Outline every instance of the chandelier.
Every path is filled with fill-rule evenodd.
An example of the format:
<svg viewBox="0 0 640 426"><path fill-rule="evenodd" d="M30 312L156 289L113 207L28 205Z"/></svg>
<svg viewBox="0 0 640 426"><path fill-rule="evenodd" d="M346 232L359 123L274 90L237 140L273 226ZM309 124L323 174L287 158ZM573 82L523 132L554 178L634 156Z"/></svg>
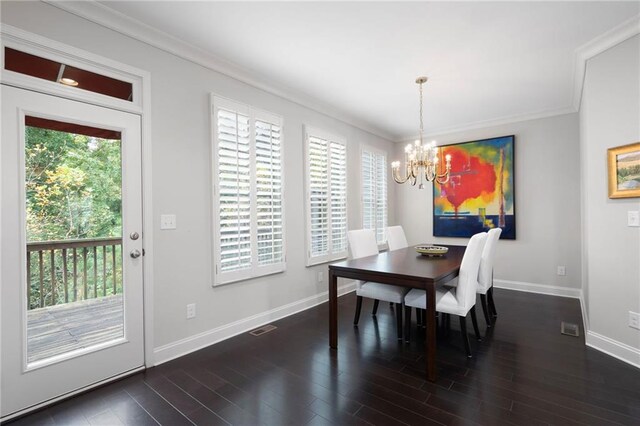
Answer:
<svg viewBox="0 0 640 426"><path fill-rule="evenodd" d="M401 176L400 169L401 169L399 160L392 162L392 172L394 180L399 184L409 182L414 186L420 178L419 189L424 187L423 183L425 179L429 182L435 181L440 184L448 183L451 166L451 156L446 154L445 159L446 163L444 172L438 173L442 169L440 157L441 153L434 140L429 144L423 144L423 135L424 131L423 120L423 84L429 79L426 77L418 77L415 82L419 84L420 102L420 126L419 139L412 144L408 144L405 148L405 159L404 172Z"/></svg>

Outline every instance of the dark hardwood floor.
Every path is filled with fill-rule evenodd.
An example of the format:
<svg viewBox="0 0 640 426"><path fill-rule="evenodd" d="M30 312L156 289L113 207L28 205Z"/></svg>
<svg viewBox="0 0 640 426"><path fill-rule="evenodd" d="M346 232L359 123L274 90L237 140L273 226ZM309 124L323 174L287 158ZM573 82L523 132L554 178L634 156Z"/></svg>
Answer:
<svg viewBox="0 0 640 426"><path fill-rule="evenodd" d="M54 424L211 425L227 424L242 425L346 425L357 424L391 425L464 424L504 425L640 424L640 370L585 346L579 302L571 299L495 289L495 298L499 316L495 327L486 331L483 319L478 319L485 339L478 343L470 333L474 358L466 359L455 320L449 336L439 338L438 355L439 381L432 383L424 381L423 332L416 333L415 325L410 345L396 341L395 317L388 304L381 304L377 318L370 317L371 301L365 302L359 328L352 327L356 295L350 294L339 299L339 350L330 350L328 342L328 304L324 304L274 323L278 329L257 337L244 334L58 404L16 421L10 425ZM562 320L580 324L581 337L577 338L559 334Z"/></svg>

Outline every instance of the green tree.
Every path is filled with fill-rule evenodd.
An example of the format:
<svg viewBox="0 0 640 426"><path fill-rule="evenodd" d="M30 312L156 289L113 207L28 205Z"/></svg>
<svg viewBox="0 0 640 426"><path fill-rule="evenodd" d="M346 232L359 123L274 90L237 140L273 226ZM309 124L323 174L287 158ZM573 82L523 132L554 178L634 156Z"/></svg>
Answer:
<svg viewBox="0 0 640 426"><path fill-rule="evenodd" d="M120 141L103 139L34 127L26 127L26 156L27 233L29 241L39 241L107 237L121 235L121 160Z"/></svg>

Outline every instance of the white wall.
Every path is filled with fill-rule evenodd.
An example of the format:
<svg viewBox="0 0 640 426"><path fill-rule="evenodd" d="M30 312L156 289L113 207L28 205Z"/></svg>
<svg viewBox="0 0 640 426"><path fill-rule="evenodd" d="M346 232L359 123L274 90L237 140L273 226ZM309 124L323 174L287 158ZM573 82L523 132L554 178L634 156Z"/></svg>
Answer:
<svg viewBox="0 0 640 426"><path fill-rule="evenodd" d="M437 144L449 144L515 134L516 240L501 240L497 246L495 273L496 285L522 289L578 296L581 279L580 248L580 194L578 114L569 114L548 118L526 121L487 128L436 136ZM405 228L410 244L425 242L467 245L467 239L433 237L432 210L432 187L426 184L423 190L405 184L397 192L397 219ZM566 276L556 275L558 265L566 266ZM398 144L395 157L400 159L405 144ZM561 287L552 289L540 287L540 285Z"/></svg>
<svg viewBox="0 0 640 426"><path fill-rule="evenodd" d="M150 72L152 85L152 147L154 234L154 288L155 346L159 347L248 318L256 319L260 314L301 300L318 301L314 296L327 291L326 272L322 283L316 283L316 271L326 271L326 265L306 269L304 254L303 123L346 137L348 144L348 168L349 226L356 229L361 223L359 184L359 158L361 144L367 144L388 152L389 158L393 157L394 145L390 142L337 120L172 55L60 10L50 5L37 2L4 2L0 5L2 22ZM287 271L282 274L211 288L212 233L209 96L210 92L284 116L284 168L286 183L285 203L287 251ZM226 330L168 349L160 357L174 356L184 349L206 343L242 328L236 324ZM167 213L176 213L178 229L174 231L159 231L159 215ZM186 320L186 304L197 302L197 319ZM395 187L389 189L390 221L394 221Z"/></svg>
<svg viewBox="0 0 640 426"><path fill-rule="evenodd" d="M590 331L586 341L640 366L640 331L628 327L628 311L640 312L640 228L627 227L627 210L640 210L639 198L609 200L607 186L607 149L640 141L640 36L636 36L588 60L580 116L581 147L583 158L582 176L583 188L583 233L585 274L584 288Z"/></svg>

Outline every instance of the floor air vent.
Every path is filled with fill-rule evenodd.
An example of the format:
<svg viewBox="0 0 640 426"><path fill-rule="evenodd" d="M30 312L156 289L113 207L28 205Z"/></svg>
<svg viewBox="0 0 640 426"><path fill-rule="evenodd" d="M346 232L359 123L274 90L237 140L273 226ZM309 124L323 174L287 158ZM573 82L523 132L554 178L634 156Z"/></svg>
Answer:
<svg viewBox="0 0 640 426"><path fill-rule="evenodd" d="M254 336L259 336L263 334L267 333L276 329L278 327L271 325L265 325L250 332L248 333Z"/></svg>
<svg viewBox="0 0 640 426"><path fill-rule="evenodd" d="M577 337L579 336L579 326L576 324L568 323L563 321L562 323L561 321L561 334Z"/></svg>

